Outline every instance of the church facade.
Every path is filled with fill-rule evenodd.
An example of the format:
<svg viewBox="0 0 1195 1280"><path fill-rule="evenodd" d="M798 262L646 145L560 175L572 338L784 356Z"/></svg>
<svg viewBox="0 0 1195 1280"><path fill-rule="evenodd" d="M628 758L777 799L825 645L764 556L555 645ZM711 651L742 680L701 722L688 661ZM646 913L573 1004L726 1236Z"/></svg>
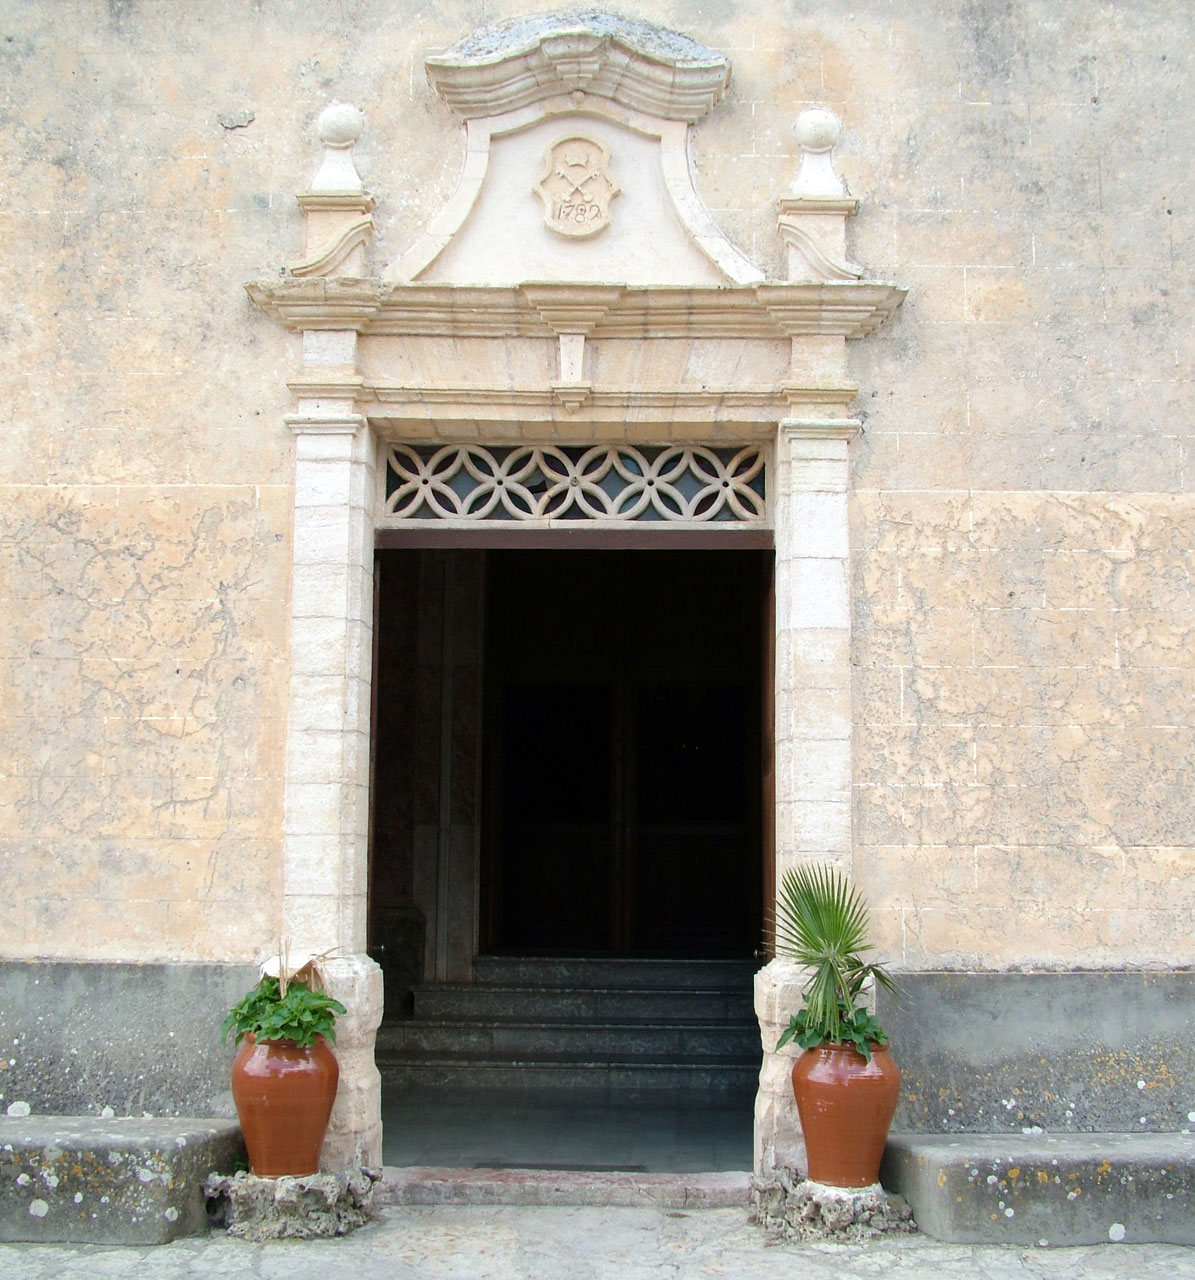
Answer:
<svg viewBox="0 0 1195 1280"><path fill-rule="evenodd" d="M5 897L0 912L4 1100L50 1110L206 1113L225 1105L219 1017L277 944L326 954L342 1018L342 1084L325 1159L334 1166L381 1159L377 1026L416 982L470 983L478 955L753 957L762 1060L755 1114L757 1171L802 1160L779 1033L798 1001L802 975L763 947L769 893L788 867L823 860L846 870L870 902L876 942L905 982L905 1004L887 1011L907 1079L900 1125L925 1131L1178 1130L1189 1124L1193 722L1190 276L1190 89L1179 68L1183 18L1160 6L957 5L930 20L897 6L639 5L632 16L443 3L425 14L370 0L331 15L309 6L211 6L202 26L158 5L26 5L4 31L9 394L0 489Z"/></svg>

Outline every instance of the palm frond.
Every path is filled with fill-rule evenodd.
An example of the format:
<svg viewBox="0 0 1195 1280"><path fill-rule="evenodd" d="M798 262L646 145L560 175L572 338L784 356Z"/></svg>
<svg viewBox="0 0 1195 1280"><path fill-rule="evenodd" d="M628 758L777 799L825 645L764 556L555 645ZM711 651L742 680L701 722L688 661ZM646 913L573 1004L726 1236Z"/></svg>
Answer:
<svg viewBox="0 0 1195 1280"><path fill-rule="evenodd" d="M803 991L808 1022L824 1030L827 1041L841 1041L844 1015L849 1017L865 983L871 978L894 996L899 989L882 964L863 959L874 948L866 941L869 924L866 905L858 892L837 869L823 864L809 864L787 871L778 886L772 934L775 952L813 971Z"/></svg>

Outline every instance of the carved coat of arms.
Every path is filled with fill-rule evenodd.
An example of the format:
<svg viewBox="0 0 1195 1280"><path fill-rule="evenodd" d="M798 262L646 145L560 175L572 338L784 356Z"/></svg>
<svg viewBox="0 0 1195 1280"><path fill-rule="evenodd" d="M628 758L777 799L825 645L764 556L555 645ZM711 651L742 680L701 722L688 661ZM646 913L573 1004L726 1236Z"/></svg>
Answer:
<svg viewBox="0 0 1195 1280"><path fill-rule="evenodd" d="M622 190L609 171L610 151L600 141L578 135L558 139L545 153L546 169L533 188L545 205L544 225L560 234L571 237L587 237L603 229L610 223L610 203Z"/></svg>

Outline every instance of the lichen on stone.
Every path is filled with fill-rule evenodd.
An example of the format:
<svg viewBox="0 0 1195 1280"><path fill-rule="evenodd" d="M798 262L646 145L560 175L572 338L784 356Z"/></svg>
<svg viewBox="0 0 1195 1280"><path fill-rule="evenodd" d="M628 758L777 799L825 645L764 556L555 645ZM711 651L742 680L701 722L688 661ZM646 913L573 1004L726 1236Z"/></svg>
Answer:
<svg viewBox="0 0 1195 1280"><path fill-rule="evenodd" d="M751 1193L752 1221L777 1238L795 1242L827 1240L849 1243L864 1241L885 1233L908 1233L917 1231L910 1207L900 1196L887 1192L878 1184L860 1188L842 1188L797 1178L790 1170L778 1168L767 1178L753 1178Z"/></svg>
<svg viewBox="0 0 1195 1280"><path fill-rule="evenodd" d="M224 1225L230 1235L254 1241L288 1238L308 1239L344 1236L371 1219L374 1187L381 1177L380 1170L358 1168L335 1173L322 1173L293 1177L260 1177L243 1171L231 1176L211 1175L205 1184L209 1216L214 1225Z"/></svg>

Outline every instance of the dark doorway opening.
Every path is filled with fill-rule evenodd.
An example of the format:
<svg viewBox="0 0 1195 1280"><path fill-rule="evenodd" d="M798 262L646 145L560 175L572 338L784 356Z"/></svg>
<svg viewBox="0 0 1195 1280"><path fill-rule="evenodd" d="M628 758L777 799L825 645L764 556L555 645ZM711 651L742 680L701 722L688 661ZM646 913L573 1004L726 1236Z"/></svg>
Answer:
<svg viewBox="0 0 1195 1280"><path fill-rule="evenodd" d="M766 556L756 551L569 551L490 551L486 567L482 950L530 954L700 957L751 956L760 939L762 850L761 695Z"/></svg>
<svg viewBox="0 0 1195 1280"><path fill-rule="evenodd" d="M771 550L738 538L735 546L635 546L527 546L466 530L386 547L378 552L369 950L384 969L386 1007L374 1054L383 1079L385 1160L398 1164L591 1163L659 1172L749 1168L760 1036L751 1001L768 856Z"/></svg>

